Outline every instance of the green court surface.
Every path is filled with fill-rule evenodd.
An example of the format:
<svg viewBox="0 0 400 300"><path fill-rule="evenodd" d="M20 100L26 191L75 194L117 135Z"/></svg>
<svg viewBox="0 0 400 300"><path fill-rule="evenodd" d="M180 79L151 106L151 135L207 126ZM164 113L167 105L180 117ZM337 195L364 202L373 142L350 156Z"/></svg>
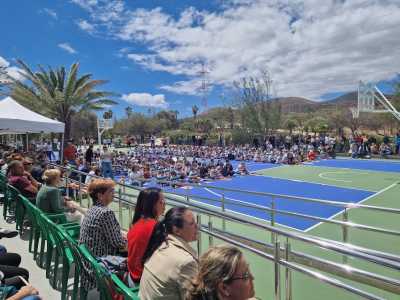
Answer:
<svg viewBox="0 0 400 300"><path fill-rule="evenodd" d="M287 165L258 171L257 170L256 174L285 179L295 180L313 183L317 183L341 187L360 189L368 191L377 192L389 186L395 182L400 180L400 173L388 172L380 172L368 170L362 170L338 168L309 166L305 165L296 165L292 166Z"/></svg>
<svg viewBox="0 0 400 300"><path fill-rule="evenodd" d="M346 188L354 188L374 192L373 195L363 200L363 204L380 206L400 209L400 184L396 184L400 179L399 173L382 172L325 167L305 166L283 166L256 172L261 176L268 176L286 179L330 185ZM362 298L300 273L293 271L292 276L293 287L292 291L293 299L319 299L330 300L345 299L353 300ZM255 276L255 287L257 297L264 300L274 299L274 263L244 250L251 269ZM394 254L400 255L400 244L398 236L372 232L359 229L349 229L348 234L348 242L357 245ZM393 230L400 231L400 215L358 208L348 210L349 221L355 223ZM281 244L289 242L292 250L338 263L343 263L343 256L321 248L295 240L278 237ZM270 232L250 226L233 222L225 222L226 230L249 238L267 243L271 242ZM347 264L352 267L383 276L394 278L400 281L400 272L391 270L385 267L347 256ZM335 224L321 223L307 230L307 234L343 242L343 230L341 226ZM321 273L386 299L399 300L400 296L390 292L338 277L333 274ZM120 211L118 203L113 203L112 208L115 212L123 228L128 230L132 217L134 208L122 205ZM204 215L202 219L203 225L207 225L211 220L214 228L222 229L222 223L221 219ZM210 245L210 238L202 232L201 237L201 250L202 254ZM128 201L136 202L137 190L128 188L124 191L132 196L125 197ZM285 268L281 267L282 299L286 299L284 283ZM342 220L343 216L340 212L333 219ZM223 243L216 239L212 240L213 245ZM291 232L300 232L294 229L290 229ZM268 221L259 221L269 225ZM192 246L197 249L197 243ZM285 227L280 228L290 230Z"/></svg>

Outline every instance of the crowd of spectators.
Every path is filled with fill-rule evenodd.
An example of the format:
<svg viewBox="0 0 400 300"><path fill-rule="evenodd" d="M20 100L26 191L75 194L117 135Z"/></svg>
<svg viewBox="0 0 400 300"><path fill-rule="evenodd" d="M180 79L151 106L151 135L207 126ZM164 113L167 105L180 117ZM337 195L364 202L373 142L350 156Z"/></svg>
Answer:
<svg viewBox="0 0 400 300"><path fill-rule="evenodd" d="M65 164L90 174L80 178L82 184L86 183L85 192L92 202L91 208L85 210L65 195L67 190L76 186L67 186L62 180L62 171L48 166L48 162L55 158L45 150L29 156L7 149L2 149L0 165L10 183L32 202L45 212L54 213L65 213L67 220L81 223L79 243L85 244L95 257L100 258L111 256L126 260L127 269L123 279L129 287L139 286L140 299L185 299L189 300L204 299L249 299L254 297L253 276L243 255L238 249L230 246L212 247L199 258L191 243L198 239L198 227L194 213L188 207L174 207L165 212L165 202L162 190L153 187L142 190L137 198L135 211L128 233L122 230L113 210L109 206L113 200L115 183L112 179L115 171L114 165L119 166L128 183L141 185L142 181L154 178L159 180L196 182L249 174L246 165L250 162L261 162L294 164L318 158L335 158L338 141L333 137L292 138L269 138L261 145L255 141L253 145L220 147L214 146L173 145L151 146L135 145L126 152L109 150L108 146L94 150L92 145L85 149L79 149L70 141L64 150ZM28 295L37 295L37 290L30 286L23 287L29 276L29 271L19 267L21 257L15 253L8 253L4 247L0 247L0 269L7 285L14 287L12 299L23 299ZM349 140L351 157L368 157L368 153L378 151L382 155L389 155L390 142L384 139L377 151L374 139L354 134ZM92 273L83 272L83 284L88 291L97 285ZM396 152L400 147L400 131L396 137ZM231 160L239 161L237 167L233 167ZM111 179L95 178L97 174ZM22 298L15 298L19 292Z"/></svg>
<svg viewBox="0 0 400 300"><path fill-rule="evenodd" d="M44 168L40 182L33 178L32 172L34 168L32 159L17 153L10 153L6 157L5 172L11 185L13 185L23 193L42 210L48 212L65 213L69 220L81 221L81 225L79 242L84 244L96 258L117 257L126 261L127 269L122 279L131 287L139 286L140 299L196 299L194 288L202 277L199 272L202 267L202 262L190 243L196 241L198 236L198 228L194 213L187 207L174 207L167 211L164 217L165 203L162 191L157 188L148 188L141 191L138 197L132 222L128 233L122 230L113 210L108 207L113 200L115 183L112 179L96 178L91 180L86 191L92 202L91 208L82 212L79 205L62 195L61 171L55 168ZM223 277L215 277L216 294L219 298L205 298L209 299L247 299L254 296L253 278L240 252L236 249L240 259L234 258L228 271ZM0 259L4 258L11 266L0 265L0 269L7 280L17 274L27 280L29 276L28 271L19 267L20 255L12 253L3 253ZM92 272L82 272L82 283L86 290L93 290L97 285ZM20 282L7 281L7 284L14 284L15 290L20 289L20 295L37 294L37 290L29 286L24 288ZM249 287L247 292L239 293L234 289L241 285ZM220 248L213 248L206 253L221 252ZM221 264L217 254L215 264ZM210 263L210 258L206 258L204 263ZM10 267L14 272L9 272Z"/></svg>

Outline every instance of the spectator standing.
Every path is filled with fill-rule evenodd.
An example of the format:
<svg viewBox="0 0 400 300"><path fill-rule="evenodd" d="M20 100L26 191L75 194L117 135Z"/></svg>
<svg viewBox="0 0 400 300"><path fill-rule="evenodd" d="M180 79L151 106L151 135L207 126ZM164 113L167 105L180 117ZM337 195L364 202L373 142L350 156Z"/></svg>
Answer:
<svg viewBox="0 0 400 300"><path fill-rule="evenodd" d="M113 179L114 178L113 174L112 165L112 153L109 151L107 146L105 144L103 147L103 151L100 156L101 164L101 169L103 178L104 177Z"/></svg>
<svg viewBox="0 0 400 300"><path fill-rule="evenodd" d="M91 166L93 158L93 144L90 144L88 148L85 153L85 160L88 166Z"/></svg>
<svg viewBox="0 0 400 300"><path fill-rule="evenodd" d="M395 152L396 154L400 154L400 131L398 131L395 138L395 142L396 152Z"/></svg>

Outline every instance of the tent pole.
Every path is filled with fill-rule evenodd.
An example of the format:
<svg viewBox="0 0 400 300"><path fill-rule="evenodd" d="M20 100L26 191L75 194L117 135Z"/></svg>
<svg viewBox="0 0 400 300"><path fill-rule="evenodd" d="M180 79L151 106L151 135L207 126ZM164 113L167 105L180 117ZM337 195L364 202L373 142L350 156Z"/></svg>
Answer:
<svg viewBox="0 0 400 300"><path fill-rule="evenodd" d="M26 152L29 152L29 146L28 133L26 133Z"/></svg>
<svg viewBox="0 0 400 300"><path fill-rule="evenodd" d="M64 143L64 133L62 133L62 136L60 146L59 159L60 157L60 164L63 165L63 159Z"/></svg>

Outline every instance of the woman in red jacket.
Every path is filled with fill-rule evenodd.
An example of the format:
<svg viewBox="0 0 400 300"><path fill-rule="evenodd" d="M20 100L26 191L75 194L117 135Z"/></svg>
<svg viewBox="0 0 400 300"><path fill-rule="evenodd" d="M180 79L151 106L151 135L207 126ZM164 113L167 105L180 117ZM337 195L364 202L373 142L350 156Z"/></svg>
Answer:
<svg viewBox="0 0 400 300"><path fill-rule="evenodd" d="M148 188L141 191L138 197L132 224L127 236L128 242L128 269L130 276L128 276L128 280L129 286L133 287L138 284L139 284L143 269L142 258L148 244L154 228L157 223L159 217L164 213L165 207L165 202L163 194L159 188Z"/></svg>

